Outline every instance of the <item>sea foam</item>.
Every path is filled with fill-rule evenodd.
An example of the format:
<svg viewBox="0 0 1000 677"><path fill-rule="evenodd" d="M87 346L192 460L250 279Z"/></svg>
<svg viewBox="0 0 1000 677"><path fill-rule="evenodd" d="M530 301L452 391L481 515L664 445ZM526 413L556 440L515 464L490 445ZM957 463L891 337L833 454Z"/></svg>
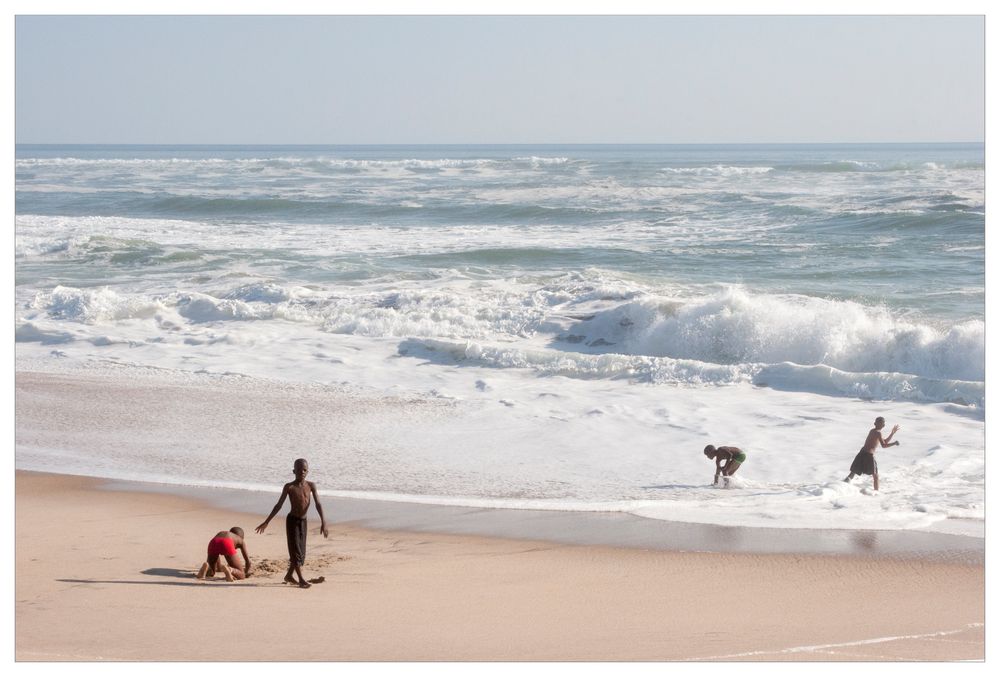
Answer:
<svg viewBox="0 0 1000 677"><path fill-rule="evenodd" d="M974 320L941 329L893 318L888 312L849 301L832 301L801 296L755 294L736 288L705 297L667 298L644 293L632 286L580 285L569 277L564 284L522 289L469 285L395 291L385 294L329 295L313 290L267 282L248 283L217 295L200 292L176 292L160 295L125 295L106 288L80 289L61 287L35 295L24 322L37 324L41 319L94 325L173 314L192 324L257 321L304 323L333 334L405 339L400 352L448 355L450 360L472 360L498 368L522 368L583 378L629 378L658 383L750 383L777 388L870 398L960 402L983 405L984 324Z"/></svg>
<svg viewBox="0 0 1000 677"><path fill-rule="evenodd" d="M164 148L17 148L15 334L19 380L31 372L78 373L80 387L102 381L87 398L72 394L51 413L50 389L18 415L17 467L175 482L269 487L305 449L330 490L370 497L500 507L626 511L660 519L811 528L934 528L966 521L983 523L985 163L981 145L952 145ZM839 482L877 414L903 426L902 446L881 450L882 492ZM699 451L709 442L738 445L750 454L729 491L710 486L712 468ZM342 387L350 394L328 401L324 392Z"/></svg>

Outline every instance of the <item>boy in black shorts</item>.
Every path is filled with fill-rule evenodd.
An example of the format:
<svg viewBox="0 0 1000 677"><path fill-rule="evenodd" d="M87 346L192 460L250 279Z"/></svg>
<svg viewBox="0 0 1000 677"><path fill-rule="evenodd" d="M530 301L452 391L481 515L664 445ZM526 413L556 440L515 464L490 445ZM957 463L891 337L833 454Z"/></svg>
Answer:
<svg viewBox="0 0 1000 677"><path fill-rule="evenodd" d="M877 464L874 456L877 446L884 448L891 446L899 446L899 441L891 442L893 436L901 426L895 425L887 438L882 438L881 431L885 426L885 418L877 417L874 423L874 428L869 431L863 447L857 454L850 468L850 473L843 481L848 482L858 475L864 474L873 476L873 487L876 492L879 488L879 480Z"/></svg>
<svg viewBox="0 0 1000 677"><path fill-rule="evenodd" d="M280 498L265 521L256 527L255 532L263 534L271 520L280 509L287 496L290 500L290 511L286 519L286 533L290 564L284 579L285 583L296 583L293 573L298 577L298 586L302 588L311 587L302 575L301 568L305 561L307 524L306 516L312 499L315 499L316 508L321 520L320 531L324 537L329 537L323 512L314 483L305 480L308 470L308 462L302 458L295 460L293 470L296 479L284 485Z"/></svg>

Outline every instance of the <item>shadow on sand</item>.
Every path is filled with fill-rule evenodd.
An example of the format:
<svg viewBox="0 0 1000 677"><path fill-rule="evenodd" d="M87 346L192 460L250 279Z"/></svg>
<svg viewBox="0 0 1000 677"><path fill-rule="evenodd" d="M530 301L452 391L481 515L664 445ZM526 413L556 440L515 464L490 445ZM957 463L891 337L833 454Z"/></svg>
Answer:
<svg viewBox="0 0 1000 677"><path fill-rule="evenodd" d="M88 579L55 579L59 582L78 584L115 584L138 585L154 585L177 586L202 586L207 584L205 582L196 580L192 575L191 581L150 581L128 580L110 580Z"/></svg>
<svg viewBox="0 0 1000 677"><path fill-rule="evenodd" d="M183 578L196 579L196 575L194 571L176 569L174 568L151 568L141 571L142 574L153 576L166 576L178 578Z"/></svg>
<svg viewBox="0 0 1000 677"><path fill-rule="evenodd" d="M88 579L55 579L60 582L79 584L112 584L145 585L194 586L202 586L207 584L216 583L229 584L222 575L204 580L198 580L194 571L171 568L151 568L139 572L148 576L184 579L175 581L155 580L110 580ZM249 587L254 585L240 581L243 587ZM238 582L234 582L230 585L234 585Z"/></svg>

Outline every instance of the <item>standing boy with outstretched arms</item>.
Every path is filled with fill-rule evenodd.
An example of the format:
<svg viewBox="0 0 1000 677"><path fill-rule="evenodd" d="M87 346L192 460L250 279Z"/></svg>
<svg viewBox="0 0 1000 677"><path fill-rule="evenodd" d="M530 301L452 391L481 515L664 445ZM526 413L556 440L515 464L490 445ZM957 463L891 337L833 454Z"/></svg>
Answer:
<svg viewBox="0 0 1000 677"><path fill-rule="evenodd" d="M315 483L304 480L308 472L308 462L302 458L295 460L293 471L295 475L295 480L284 485L281 495L268 517L254 530L258 533L263 534L271 520L281 508L287 496L290 501L290 511L286 519L286 533L289 556L289 568L284 578L285 583L296 583L293 573L298 577L298 586L302 588L311 587L302 575L301 567L304 563L306 548L307 522L306 517L311 500L315 499L316 508L321 520L320 531L324 537L329 537L322 508L318 496Z"/></svg>
<svg viewBox="0 0 1000 677"><path fill-rule="evenodd" d="M877 464L874 456L877 446L884 448L891 446L899 446L899 441L892 442L892 438L899 429L900 425L895 425L887 438L882 438L881 431L885 425L885 419L878 416L875 420L873 429L869 431L863 447L856 456L850 468L850 474L842 481L849 482L857 475L866 474L873 476L873 487L876 492L879 488L879 480Z"/></svg>

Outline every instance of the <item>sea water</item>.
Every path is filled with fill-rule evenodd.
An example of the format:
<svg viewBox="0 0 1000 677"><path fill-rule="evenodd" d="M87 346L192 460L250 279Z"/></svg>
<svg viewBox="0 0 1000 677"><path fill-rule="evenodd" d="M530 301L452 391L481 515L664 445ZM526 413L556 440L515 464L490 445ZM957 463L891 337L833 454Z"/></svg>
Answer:
<svg viewBox="0 0 1000 677"><path fill-rule="evenodd" d="M265 388L330 386L368 399L401 398L447 405L449 418L387 423L387 414L371 411L363 439L392 454L303 449L328 494L490 507L626 511L652 518L751 526L981 530L984 498L984 147L980 144L881 145L208 147L204 146L19 146L16 153L15 334L19 370L97 372L123 383L152 367L164 380L243 374ZM178 449L131 464L128 478L256 488L281 484L255 461L286 451L250 446L239 451L221 447L211 461ZM877 415L902 425L901 446L879 451L882 491L840 481ZM19 439L15 461L20 468L117 476L96 447L72 454ZM728 490L712 486L713 465L700 451L707 443L741 446L749 456Z"/></svg>

